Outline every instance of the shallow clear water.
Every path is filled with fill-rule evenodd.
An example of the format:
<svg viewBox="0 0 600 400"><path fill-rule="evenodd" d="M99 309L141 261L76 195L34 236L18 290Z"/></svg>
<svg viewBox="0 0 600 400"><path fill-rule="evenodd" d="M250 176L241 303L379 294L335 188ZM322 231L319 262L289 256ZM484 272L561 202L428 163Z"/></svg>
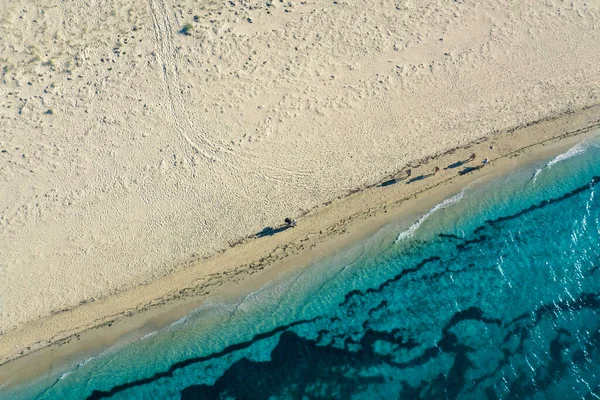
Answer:
<svg viewBox="0 0 600 400"><path fill-rule="evenodd" d="M410 227L400 223L390 225L374 236L330 258L282 276L239 302L213 301L167 329L127 345L117 346L56 376L50 376L3 394L9 398L70 399L227 398L252 399L281 398L524 399L600 399L600 147L597 141L587 141L564 155L513 172L510 176L495 181L473 185L448 200Z"/></svg>

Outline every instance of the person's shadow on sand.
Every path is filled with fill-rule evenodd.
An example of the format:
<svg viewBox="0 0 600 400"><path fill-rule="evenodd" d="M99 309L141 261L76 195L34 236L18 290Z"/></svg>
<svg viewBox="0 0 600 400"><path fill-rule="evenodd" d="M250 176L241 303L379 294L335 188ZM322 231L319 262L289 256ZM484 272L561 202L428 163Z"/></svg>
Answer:
<svg viewBox="0 0 600 400"><path fill-rule="evenodd" d="M478 166L474 167L467 167L459 171L459 175L464 175L471 172L475 171L483 167L481 166Z"/></svg>
<svg viewBox="0 0 600 400"><path fill-rule="evenodd" d="M464 161L459 161L449 165L443 169L445 170L457 168L469 162L471 160L462 160Z"/></svg>
<svg viewBox="0 0 600 400"><path fill-rule="evenodd" d="M451 164L444 168L444 170L452 169L457 168L463 166L463 165L475 160L476 159L476 155L474 152L468 159L455 162L456 163Z"/></svg>
<svg viewBox="0 0 600 400"><path fill-rule="evenodd" d="M272 236L276 234L284 231L292 227L291 225L285 225L278 228L268 227L266 227L255 235L257 236L255 237L260 238L270 236Z"/></svg>
<svg viewBox="0 0 600 400"><path fill-rule="evenodd" d="M400 179L397 179L395 178L390 180L380 183L382 184L377 185L377 187L385 187L393 185L400 182L404 180L404 178Z"/></svg>
<svg viewBox="0 0 600 400"><path fill-rule="evenodd" d="M434 175L433 173L429 173L431 174L426 174L418 176L415 177L407 181L406 184L410 184L414 182L420 181Z"/></svg>

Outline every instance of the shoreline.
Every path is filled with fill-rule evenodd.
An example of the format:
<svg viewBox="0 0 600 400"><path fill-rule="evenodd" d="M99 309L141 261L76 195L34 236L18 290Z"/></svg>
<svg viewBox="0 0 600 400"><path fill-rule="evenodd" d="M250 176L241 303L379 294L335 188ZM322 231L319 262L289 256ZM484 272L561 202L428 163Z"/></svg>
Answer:
<svg viewBox="0 0 600 400"><path fill-rule="evenodd" d="M600 125L600 106L595 106L545 119L502 132L494 132L474 142L409 164L395 174L387 177L377 184L366 186L311 210L298 219L298 226L269 237L242 239L226 250L207 258L190 260L184 267L144 285L37 320L2 336L0 347L0 385L7 388L40 375L57 365L65 365L90 354L95 354L115 343L129 340L163 328L202 305L209 298L215 296L238 296L254 290L285 271L329 256L355 242L371 235L392 221L403 216L424 213L448 195L483 177L492 177L506 172L518 164L544 158L590 136ZM473 165L488 156L491 165L468 174L458 175L459 168L444 171L443 167L464 159L474 152L479 155ZM403 177L407 169L412 168L412 177L430 173L435 166L441 167L440 173L407 185L402 180L395 184L383 185L395 177Z"/></svg>

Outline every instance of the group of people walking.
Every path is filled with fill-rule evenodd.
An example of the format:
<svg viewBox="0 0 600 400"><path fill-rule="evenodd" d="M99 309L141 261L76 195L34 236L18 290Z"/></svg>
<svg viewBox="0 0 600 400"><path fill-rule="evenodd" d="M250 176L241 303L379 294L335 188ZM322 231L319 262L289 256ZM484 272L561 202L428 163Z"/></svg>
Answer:
<svg viewBox="0 0 600 400"><path fill-rule="evenodd" d="M458 165L462 165L462 164L474 161L477 157L475 153L472 153L470 157L465 161L457 163ZM482 164L481 166L473 168L474 169L478 169L488 164L489 164L489 160L487 157L483 159ZM435 168L434 166L433 172L429 175L435 175L440 171L440 167L436 166ZM407 171L406 169L406 177L409 178L412 176L412 169L408 169ZM493 146L491 146L490 149L493 149Z"/></svg>

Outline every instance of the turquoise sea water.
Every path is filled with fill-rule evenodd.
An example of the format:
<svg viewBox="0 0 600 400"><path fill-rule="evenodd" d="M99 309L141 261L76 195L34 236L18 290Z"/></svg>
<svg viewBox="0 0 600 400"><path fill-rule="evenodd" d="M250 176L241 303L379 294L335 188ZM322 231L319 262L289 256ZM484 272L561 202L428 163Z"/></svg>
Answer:
<svg viewBox="0 0 600 400"><path fill-rule="evenodd" d="M296 269L237 302L213 300L169 328L127 345L115 346L100 355L16 389L0 391L0 398L81 399L219 399L310 399L314 398L373 399L600 399L600 143L589 139L560 156L513 171L509 176L471 186L447 200L412 225L400 221L327 260Z"/></svg>

